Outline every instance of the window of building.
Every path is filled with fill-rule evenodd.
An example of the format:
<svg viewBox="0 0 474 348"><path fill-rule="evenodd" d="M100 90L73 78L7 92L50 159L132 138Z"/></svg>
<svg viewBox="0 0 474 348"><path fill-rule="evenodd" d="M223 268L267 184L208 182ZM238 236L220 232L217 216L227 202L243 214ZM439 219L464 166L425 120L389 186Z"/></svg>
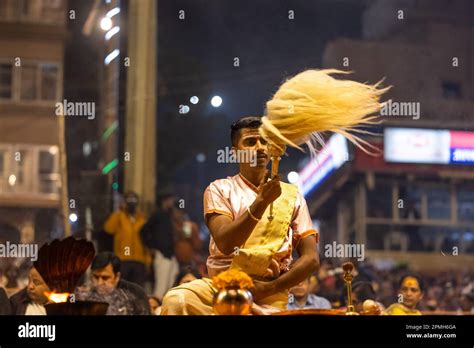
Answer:
<svg viewBox="0 0 474 348"><path fill-rule="evenodd" d="M36 101L58 101L60 93L60 74L59 65L54 63L36 62L23 62L20 67L14 68L12 63L0 62L0 99L11 100L18 101L18 100L35 102Z"/></svg>
<svg viewBox="0 0 474 348"><path fill-rule="evenodd" d="M8 185L8 177L7 172L8 168L7 159L7 150L3 148L0 148L0 193L6 190L6 186Z"/></svg>
<svg viewBox="0 0 474 348"><path fill-rule="evenodd" d="M37 69L35 65L24 65L19 69L21 74L20 83L20 90L21 88L20 96L22 100L35 100L37 97L38 84L37 75Z"/></svg>
<svg viewBox="0 0 474 348"><path fill-rule="evenodd" d="M58 71L58 66L51 64L43 64L41 67L41 100L56 100L57 96Z"/></svg>
<svg viewBox="0 0 474 348"><path fill-rule="evenodd" d="M0 193L5 192L37 195L38 194L58 194L60 183L58 150L58 146L48 146L24 144L19 145L7 144L0 144Z"/></svg>
<svg viewBox="0 0 474 348"><path fill-rule="evenodd" d="M45 193L57 193L58 171L57 156L58 150L56 146L52 146L49 150L41 150L39 153L39 165L38 169L39 183L39 191Z"/></svg>
<svg viewBox="0 0 474 348"><path fill-rule="evenodd" d="M21 161L15 161L17 167L16 174L16 179L15 186L20 189L27 190L32 189L28 184L29 181L27 176L31 175L31 171L28 170L32 163L32 156L31 152L23 149L19 151Z"/></svg>
<svg viewBox="0 0 474 348"><path fill-rule="evenodd" d="M64 25L66 17L66 0L0 0L0 20L15 22L40 23L59 25Z"/></svg>
<svg viewBox="0 0 474 348"><path fill-rule="evenodd" d="M31 21L39 18L40 13L42 5L40 0L20 0L21 9L20 16L21 14L21 19L27 21Z"/></svg>
<svg viewBox="0 0 474 348"><path fill-rule="evenodd" d="M49 174L53 172L54 170L54 157L53 153L45 151L40 151L39 170L39 174Z"/></svg>
<svg viewBox="0 0 474 348"><path fill-rule="evenodd" d="M3 0L1 1L0 2L0 20L10 20L15 18L15 15L18 9L18 3L14 0Z"/></svg>
<svg viewBox="0 0 474 348"><path fill-rule="evenodd" d="M12 96L12 65L10 64L0 64L0 98L3 99L10 99Z"/></svg>
<svg viewBox="0 0 474 348"><path fill-rule="evenodd" d="M458 213L457 211L459 221L474 221L474 189L459 189L457 193L458 207Z"/></svg>
<svg viewBox="0 0 474 348"><path fill-rule="evenodd" d="M422 218L421 213L422 189L415 185L399 185L399 196L397 200L397 207L399 210L399 218L412 220L416 219L417 220Z"/></svg>
<svg viewBox="0 0 474 348"><path fill-rule="evenodd" d="M377 183L375 189L371 190L367 190L367 208L368 216L376 218L392 218L392 185L388 184L381 183Z"/></svg>
<svg viewBox="0 0 474 348"><path fill-rule="evenodd" d="M448 188L431 188L426 190L427 195L428 213L428 219L450 219L451 215L450 192Z"/></svg>
<svg viewBox="0 0 474 348"><path fill-rule="evenodd" d="M457 82L447 81L443 81L442 84L443 97L451 99L452 98L458 99L462 97L461 88L461 84Z"/></svg>
<svg viewBox="0 0 474 348"><path fill-rule="evenodd" d="M66 9L64 4L65 0L42 0L43 3L41 17L46 21L50 23L58 24L60 23L64 25L66 16Z"/></svg>
<svg viewBox="0 0 474 348"><path fill-rule="evenodd" d="M5 157L5 151L4 151L0 149L0 180L4 177L5 165L5 160L4 155Z"/></svg>

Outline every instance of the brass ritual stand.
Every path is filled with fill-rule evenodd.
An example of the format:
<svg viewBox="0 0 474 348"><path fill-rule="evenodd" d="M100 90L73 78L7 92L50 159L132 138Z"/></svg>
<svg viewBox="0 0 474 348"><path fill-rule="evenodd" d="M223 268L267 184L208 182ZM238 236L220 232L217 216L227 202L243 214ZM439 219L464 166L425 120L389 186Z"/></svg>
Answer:
<svg viewBox="0 0 474 348"><path fill-rule="evenodd" d="M343 278L347 288L347 294L348 302L347 309L345 315L358 315L360 314L355 311L352 301L352 283L353 277L352 272L354 268L354 266L351 262L347 262L342 265L342 266L344 273Z"/></svg>

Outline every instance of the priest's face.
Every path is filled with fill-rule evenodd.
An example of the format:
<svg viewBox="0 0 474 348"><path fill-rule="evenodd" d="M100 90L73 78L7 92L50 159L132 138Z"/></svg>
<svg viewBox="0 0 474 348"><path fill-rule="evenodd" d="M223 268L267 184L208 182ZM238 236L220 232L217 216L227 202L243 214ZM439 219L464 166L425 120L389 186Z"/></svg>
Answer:
<svg viewBox="0 0 474 348"><path fill-rule="evenodd" d="M30 271L28 278L27 293L32 302L39 304L45 304L48 300L48 299L45 293L50 291L48 286L43 279L38 271L33 267Z"/></svg>
<svg viewBox="0 0 474 348"><path fill-rule="evenodd" d="M237 153L239 161L241 167L248 167L257 170L265 170L270 160L268 152L268 144L260 135L258 129L250 128L243 128L239 131L240 135L237 147L232 147Z"/></svg>

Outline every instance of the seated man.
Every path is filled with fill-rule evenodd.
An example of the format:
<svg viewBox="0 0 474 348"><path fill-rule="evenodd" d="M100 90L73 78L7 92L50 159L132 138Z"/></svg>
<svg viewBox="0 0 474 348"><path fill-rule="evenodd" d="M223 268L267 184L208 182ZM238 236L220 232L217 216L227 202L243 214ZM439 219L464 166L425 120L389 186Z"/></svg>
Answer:
<svg viewBox="0 0 474 348"><path fill-rule="evenodd" d="M91 265L91 277L93 287L89 299L95 296L100 299L105 294L110 294L115 290L117 296L107 296L113 298L118 302L125 302L123 303L110 303L109 313L116 314L112 309L121 305L126 309L122 314L135 315L149 315L150 313L148 298L143 288L137 284L125 280L121 278L121 260L113 252L100 252L94 259Z"/></svg>
<svg viewBox="0 0 474 348"><path fill-rule="evenodd" d="M318 296L314 294L310 293L310 278L307 278L301 282L290 290L291 293L289 297L287 309L331 309L331 305L329 301L323 297Z"/></svg>
<svg viewBox="0 0 474 348"><path fill-rule="evenodd" d="M11 311L12 315L46 315L46 310L44 306L48 301L46 294L50 289L36 268L32 267L28 276L28 286L10 297Z"/></svg>
<svg viewBox="0 0 474 348"><path fill-rule="evenodd" d="M389 306L385 312L389 315L420 315L422 314L416 307L423 297L424 291L424 285L423 280L418 276L413 274L409 274L402 277L400 281L399 288L399 303L395 303Z"/></svg>
<svg viewBox="0 0 474 348"><path fill-rule="evenodd" d="M206 189L204 195L204 218L211 234L207 266L210 277L214 276L230 268L244 271L254 279L254 288L250 289L257 304L285 309L288 301L288 290L310 276L319 267L319 260L316 250L318 235L313 227L306 203L296 186L280 182L278 175L270 180L266 168L270 160L266 141L259 135L260 117L246 117L234 123L231 128L232 149L247 154L247 162L240 161L239 167L240 171L237 175L212 182ZM209 315L213 313L212 303L216 290L212 285L211 279L204 277L171 289L164 298L161 314L166 315L200 314ZM293 247L298 251L299 257L290 269ZM270 203L273 203L273 218L269 219Z"/></svg>

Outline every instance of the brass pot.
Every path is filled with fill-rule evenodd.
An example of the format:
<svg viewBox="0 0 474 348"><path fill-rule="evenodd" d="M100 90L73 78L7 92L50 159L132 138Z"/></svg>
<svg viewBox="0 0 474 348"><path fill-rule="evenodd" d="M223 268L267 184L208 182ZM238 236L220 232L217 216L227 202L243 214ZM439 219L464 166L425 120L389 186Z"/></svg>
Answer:
<svg viewBox="0 0 474 348"><path fill-rule="evenodd" d="M247 315L251 313L251 307L253 303L253 297L250 291L246 289L241 289L237 287L228 287L217 292L214 298L213 308L216 314L221 315Z"/></svg>

